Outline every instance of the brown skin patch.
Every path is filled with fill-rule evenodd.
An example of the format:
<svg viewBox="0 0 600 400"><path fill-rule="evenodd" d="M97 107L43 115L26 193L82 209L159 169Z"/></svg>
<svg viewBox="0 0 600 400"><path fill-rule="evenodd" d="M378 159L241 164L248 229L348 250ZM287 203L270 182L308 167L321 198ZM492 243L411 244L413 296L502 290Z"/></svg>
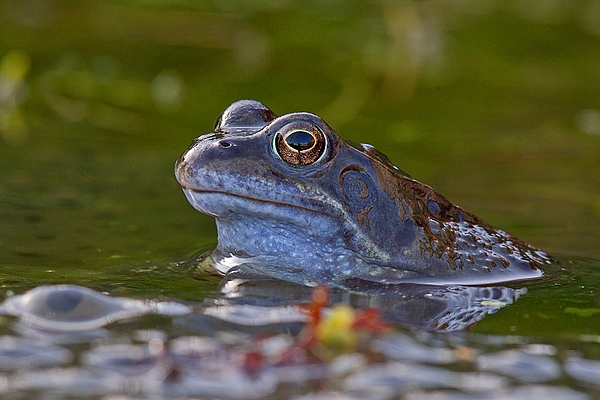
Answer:
<svg viewBox="0 0 600 400"><path fill-rule="evenodd" d="M371 230L373 228L371 228L368 216L369 213L374 206L375 205L370 205L364 209L359 212L357 216L357 222L360 224L365 226L367 230Z"/></svg>
<svg viewBox="0 0 600 400"><path fill-rule="evenodd" d="M410 210L404 210L404 206L399 206L399 216L405 220L408 216L417 226L423 230L425 241L420 244L421 252L430 254L441 259L446 259L452 270L462 266L461 256L457 252L462 250L462 246L458 243L457 238L458 233L452 225L460 223L466 224L468 228L480 227L495 238L496 244L502 244L509 253L518 253L528 260L531 267L535 269L541 265L542 261L525 254L526 251L536 251L520 240L511 236L498 234L498 231L476 216L453 204L429 186L409 177L401 171L396 171L387 158L376 150L370 148L366 153L371 158L371 162L376 175L378 185L392 200L401 205L403 200L408 206ZM484 241L472 234L474 248L481 247L491 250L493 245ZM487 261L493 266L500 264L505 268L511 264L506 259L499 257L498 263L492 260ZM437 232L433 232L430 226L430 221L435 221L439 223L440 228ZM436 214L432 214L428 206L430 201L437 203ZM469 253L466 258L469 263L474 264L474 260ZM469 247L469 243L461 239L462 244Z"/></svg>

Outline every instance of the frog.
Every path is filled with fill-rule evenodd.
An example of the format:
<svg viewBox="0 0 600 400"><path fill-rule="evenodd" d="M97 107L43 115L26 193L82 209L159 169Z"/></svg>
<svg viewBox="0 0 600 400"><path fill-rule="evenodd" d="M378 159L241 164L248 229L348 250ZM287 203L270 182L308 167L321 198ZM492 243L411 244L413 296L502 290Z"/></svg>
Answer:
<svg viewBox="0 0 600 400"><path fill-rule="evenodd" d="M295 112L278 116L269 108L256 100L239 100L227 107L217 119L211 132L197 137L175 163L175 175L189 203L197 210L215 218L218 244L209 257L213 271L224 274L241 269L286 281L308 285L320 283L343 286L352 282L390 285L405 283L477 285L534 279L544 276L542 267L553 262L546 253L488 224L481 219L449 201L431 187L415 179L392 163L386 156L371 145L343 139L318 115L307 112Z"/></svg>

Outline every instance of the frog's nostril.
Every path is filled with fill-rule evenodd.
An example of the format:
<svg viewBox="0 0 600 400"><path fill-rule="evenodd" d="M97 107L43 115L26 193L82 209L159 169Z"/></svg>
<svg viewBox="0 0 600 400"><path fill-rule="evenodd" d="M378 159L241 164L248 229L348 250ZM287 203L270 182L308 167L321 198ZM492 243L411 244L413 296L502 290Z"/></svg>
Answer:
<svg viewBox="0 0 600 400"><path fill-rule="evenodd" d="M232 144L230 142L226 141L220 141L219 144L221 147L228 148L232 146Z"/></svg>

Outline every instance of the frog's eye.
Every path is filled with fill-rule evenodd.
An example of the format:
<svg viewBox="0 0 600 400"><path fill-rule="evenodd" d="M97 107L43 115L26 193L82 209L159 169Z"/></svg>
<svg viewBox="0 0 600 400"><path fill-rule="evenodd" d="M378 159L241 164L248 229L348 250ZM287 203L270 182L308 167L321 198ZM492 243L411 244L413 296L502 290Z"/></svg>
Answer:
<svg viewBox="0 0 600 400"><path fill-rule="evenodd" d="M313 126L307 129L301 128L294 128L287 130L280 130L276 135L274 145L277 154L287 163L298 166L303 166L312 164L321 158L324 152L326 145L326 138L322 131L317 126Z"/></svg>

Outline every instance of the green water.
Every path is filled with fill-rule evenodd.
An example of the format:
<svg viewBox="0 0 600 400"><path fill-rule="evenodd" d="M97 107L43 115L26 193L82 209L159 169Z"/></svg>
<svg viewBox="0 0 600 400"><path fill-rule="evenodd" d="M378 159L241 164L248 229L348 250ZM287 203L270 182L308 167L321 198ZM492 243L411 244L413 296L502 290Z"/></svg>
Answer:
<svg viewBox="0 0 600 400"><path fill-rule="evenodd" d="M75 283L119 295L143 298L163 297L199 301L215 292L219 278L194 279L177 263L195 252L209 249L217 242L213 220L192 210L173 176L173 163L195 137L211 130L213 121L228 104L243 97L259 100L279 114L304 110L319 114L343 137L373 144L401 168L486 221L558 257L564 270L551 271L545 281L525 283L529 292L515 303L484 319L471 329L477 333L541 338L561 349L584 349L587 357L600 358L600 107L600 1L545 1L538 4L523 0L504 1L420 2L269 1L258 4L247 1L30 1L0 1L0 288L18 293L46 283Z"/></svg>

